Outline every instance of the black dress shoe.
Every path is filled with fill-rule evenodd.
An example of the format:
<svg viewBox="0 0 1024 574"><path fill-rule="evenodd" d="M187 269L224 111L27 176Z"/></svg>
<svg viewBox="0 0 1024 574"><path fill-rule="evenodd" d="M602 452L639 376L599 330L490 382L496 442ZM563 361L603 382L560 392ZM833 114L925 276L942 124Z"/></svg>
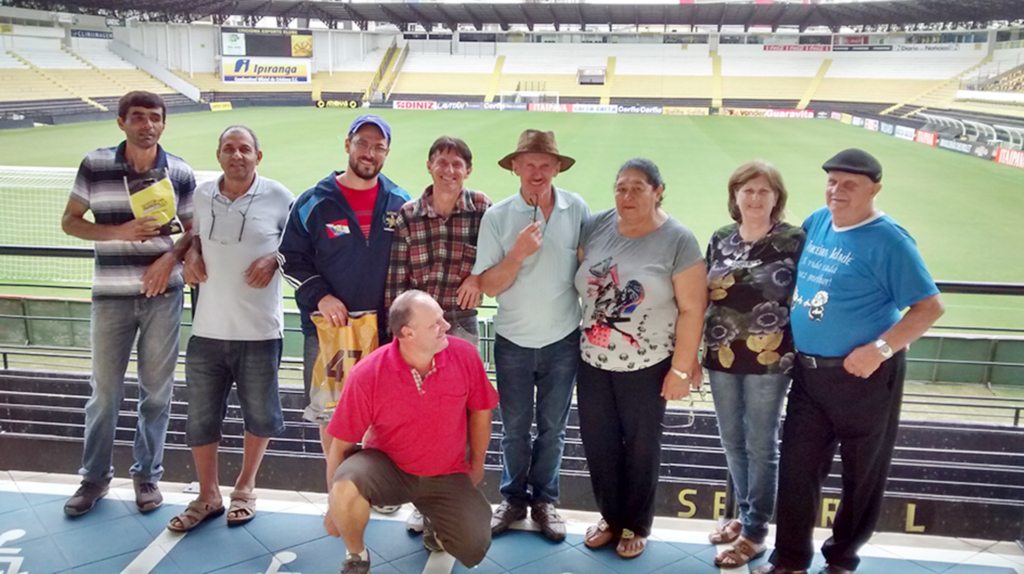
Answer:
<svg viewBox="0 0 1024 574"><path fill-rule="evenodd" d="M777 566L769 562L751 570L751 574L806 574L806 570L794 570Z"/></svg>

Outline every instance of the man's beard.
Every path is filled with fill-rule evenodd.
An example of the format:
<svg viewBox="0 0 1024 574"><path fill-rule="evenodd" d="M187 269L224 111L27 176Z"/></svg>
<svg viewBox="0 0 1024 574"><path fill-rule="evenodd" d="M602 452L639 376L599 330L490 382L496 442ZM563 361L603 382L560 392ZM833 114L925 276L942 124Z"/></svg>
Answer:
<svg viewBox="0 0 1024 574"><path fill-rule="evenodd" d="M359 165L357 160L350 156L349 158L348 167L351 172L361 179L368 181L372 180L377 177L380 171L380 166L375 167L368 170Z"/></svg>

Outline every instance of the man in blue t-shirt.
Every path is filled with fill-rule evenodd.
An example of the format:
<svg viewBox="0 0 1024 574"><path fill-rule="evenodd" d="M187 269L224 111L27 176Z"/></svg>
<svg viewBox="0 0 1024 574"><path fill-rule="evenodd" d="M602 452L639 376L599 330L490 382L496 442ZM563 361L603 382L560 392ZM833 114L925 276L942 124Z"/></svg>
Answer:
<svg viewBox="0 0 1024 574"><path fill-rule="evenodd" d="M814 554L812 538L822 482L830 468L838 444L843 465L843 493L831 536L821 548L827 563L823 574L842 574L854 571L859 563L858 550L869 539L880 514L887 476L897 433L906 363L905 348L925 333L944 311L943 303L913 239L903 228L873 205L881 186L882 169L877 159L862 150L850 149L838 153L821 167L827 172L826 207L816 211L802 224L808 236L797 270L797 283L792 305L791 322L798 357L788 403L781 447L776 546L769 563L753 570L753 574L787 574L805 572Z"/></svg>

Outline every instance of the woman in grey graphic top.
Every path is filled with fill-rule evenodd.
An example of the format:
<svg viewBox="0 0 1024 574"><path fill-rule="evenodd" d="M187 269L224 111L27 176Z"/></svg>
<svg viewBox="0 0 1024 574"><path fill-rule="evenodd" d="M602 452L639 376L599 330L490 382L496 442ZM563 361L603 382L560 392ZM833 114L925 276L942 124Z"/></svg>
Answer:
<svg viewBox="0 0 1024 574"><path fill-rule="evenodd" d="M593 488L603 518L586 532L585 544L592 549L618 541L617 553L626 559L642 554L651 529L660 460L661 425L667 400L680 400L701 384L701 369L697 357L706 302L706 272L698 245L691 231L660 208L665 186L657 167L647 159L633 159L621 166L615 184L615 208L594 215L585 223L581 233L580 264L574 281L583 303L581 361L577 377L580 427Z"/></svg>

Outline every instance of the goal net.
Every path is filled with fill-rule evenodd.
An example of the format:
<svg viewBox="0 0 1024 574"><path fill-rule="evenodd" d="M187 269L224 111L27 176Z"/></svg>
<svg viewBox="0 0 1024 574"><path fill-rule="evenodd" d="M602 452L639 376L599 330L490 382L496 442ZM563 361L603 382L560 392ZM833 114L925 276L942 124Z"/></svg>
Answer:
<svg viewBox="0 0 1024 574"><path fill-rule="evenodd" d="M559 104L559 93L554 91L523 91L517 90L515 91L504 91L500 92L500 102L505 104L510 103L546 103Z"/></svg>
<svg viewBox="0 0 1024 574"><path fill-rule="evenodd" d="M92 247L92 243L65 234L61 228L61 221L78 168L32 167L0 166L0 245L42 247ZM94 263L92 259L37 256L1 256L0 261L0 281L58 282L88 285L92 280ZM196 180L201 181L220 175L213 172L196 172Z"/></svg>

